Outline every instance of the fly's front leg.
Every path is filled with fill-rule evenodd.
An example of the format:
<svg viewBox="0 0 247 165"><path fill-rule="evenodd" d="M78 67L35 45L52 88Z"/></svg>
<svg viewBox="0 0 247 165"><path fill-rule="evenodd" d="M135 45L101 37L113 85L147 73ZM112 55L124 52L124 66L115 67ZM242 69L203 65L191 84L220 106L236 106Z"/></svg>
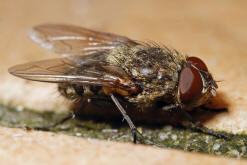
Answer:
<svg viewBox="0 0 247 165"><path fill-rule="evenodd" d="M212 112L221 112L229 110L226 108L211 108L207 107L204 105L203 105L199 107L201 108L201 109Z"/></svg>
<svg viewBox="0 0 247 165"><path fill-rule="evenodd" d="M181 110L181 111L185 117L188 121L188 122L181 123L183 124L183 125L188 127L189 126L190 128L197 129L203 132L204 133L215 136L216 137L221 138L228 139L230 138L226 135L216 132L215 131L208 128L204 126L199 122L193 120L192 116L187 112L183 110Z"/></svg>
<svg viewBox="0 0 247 165"><path fill-rule="evenodd" d="M167 111L173 111L175 110L182 113L185 118L186 118L187 122L180 123L184 126L187 127L188 127L202 131L204 133L212 135L219 138L229 139L229 137L220 133L214 131L202 125L201 123L194 120L193 119L192 117L187 111L183 110L182 109L179 105L180 104L172 104L170 105L169 105L162 107L162 110ZM222 109L220 110L227 110L224 108Z"/></svg>
<svg viewBox="0 0 247 165"><path fill-rule="evenodd" d="M139 133L135 126L130 118L127 114L126 112L119 102L115 96L111 93L110 96L113 101L117 107L118 109L121 113L124 118L127 122L131 130L133 137L133 142L136 143L138 133L140 135L142 134L140 133Z"/></svg>

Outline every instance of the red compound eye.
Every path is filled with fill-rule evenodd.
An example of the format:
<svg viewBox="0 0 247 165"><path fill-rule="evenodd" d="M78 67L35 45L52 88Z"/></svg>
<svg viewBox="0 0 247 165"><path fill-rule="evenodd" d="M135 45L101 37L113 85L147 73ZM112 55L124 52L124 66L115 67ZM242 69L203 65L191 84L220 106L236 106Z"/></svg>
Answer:
<svg viewBox="0 0 247 165"><path fill-rule="evenodd" d="M201 96L201 93L203 88L203 84L202 79L198 71L194 67L190 66L189 67L185 67L181 72L179 82L179 88L180 98L183 104L189 104L191 103Z"/></svg>
<svg viewBox="0 0 247 165"><path fill-rule="evenodd" d="M208 72L208 70L206 64L200 59L196 57L189 57L188 56L187 61L192 64L197 68L203 71Z"/></svg>

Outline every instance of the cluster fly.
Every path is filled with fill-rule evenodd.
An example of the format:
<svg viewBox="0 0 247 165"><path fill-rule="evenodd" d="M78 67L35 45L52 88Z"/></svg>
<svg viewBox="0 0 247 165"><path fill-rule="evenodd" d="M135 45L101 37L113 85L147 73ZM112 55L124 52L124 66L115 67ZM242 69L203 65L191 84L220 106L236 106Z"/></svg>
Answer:
<svg viewBox="0 0 247 165"><path fill-rule="evenodd" d="M202 131L220 138L224 138L225 136L212 130L193 120L188 112L192 110L203 106L212 97L216 95L217 85L204 62L200 59L196 57L190 57L184 56L174 49L170 49L165 46L152 43L139 42L125 37L109 33L99 32L76 26L59 24L45 24L33 27L30 32L30 38L46 49L48 49L63 55L63 57L17 65L9 69L9 74L29 80L53 83L58 83L59 92L68 99L80 98L86 100L99 97L108 99L114 104L128 124L132 132L134 144L136 143L138 132L133 122L126 112L119 100L120 98L130 104L134 105L135 109L143 111L147 109L160 109L163 111L180 111L193 127ZM45 127L39 127L36 129L48 129L73 118L73 114L68 114L70 115L58 122Z"/></svg>

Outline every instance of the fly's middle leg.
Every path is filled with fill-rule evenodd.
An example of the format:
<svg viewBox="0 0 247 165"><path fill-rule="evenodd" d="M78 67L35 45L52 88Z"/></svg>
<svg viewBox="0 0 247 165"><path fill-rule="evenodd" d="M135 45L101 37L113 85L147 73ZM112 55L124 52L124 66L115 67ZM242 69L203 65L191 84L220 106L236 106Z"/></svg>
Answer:
<svg viewBox="0 0 247 165"><path fill-rule="evenodd" d="M110 96L113 101L117 107L118 109L121 113L124 118L127 122L131 130L133 138L133 142L136 143L137 137L137 135L141 135L141 133L139 133L139 132L136 128L136 127L133 123L129 116L128 116L126 112L120 103L115 96L111 93Z"/></svg>

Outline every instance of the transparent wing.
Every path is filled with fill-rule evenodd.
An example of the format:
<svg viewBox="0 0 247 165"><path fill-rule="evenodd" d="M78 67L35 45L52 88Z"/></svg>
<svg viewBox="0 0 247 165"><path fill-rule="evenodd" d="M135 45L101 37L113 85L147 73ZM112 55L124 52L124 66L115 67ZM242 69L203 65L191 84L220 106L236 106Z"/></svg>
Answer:
<svg viewBox="0 0 247 165"><path fill-rule="evenodd" d="M91 85L104 86L109 87L126 89L127 90L135 88L135 84L131 80L124 70L118 67L114 66L109 66L104 62L102 62L102 55L95 55L92 60L92 56L78 56L72 59L66 58L62 58L52 59L34 62L18 65L10 68L9 72L14 75L25 79L44 82L61 83L77 83Z"/></svg>
<svg viewBox="0 0 247 165"><path fill-rule="evenodd" d="M45 24L36 26L29 31L30 38L39 44L46 49L51 50L57 53L72 55L82 55L94 53L99 51L103 51L111 49L121 44L130 45L136 45L136 42L125 37L113 34L95 31L80 27L76 26L59 24Z"/></svg>

